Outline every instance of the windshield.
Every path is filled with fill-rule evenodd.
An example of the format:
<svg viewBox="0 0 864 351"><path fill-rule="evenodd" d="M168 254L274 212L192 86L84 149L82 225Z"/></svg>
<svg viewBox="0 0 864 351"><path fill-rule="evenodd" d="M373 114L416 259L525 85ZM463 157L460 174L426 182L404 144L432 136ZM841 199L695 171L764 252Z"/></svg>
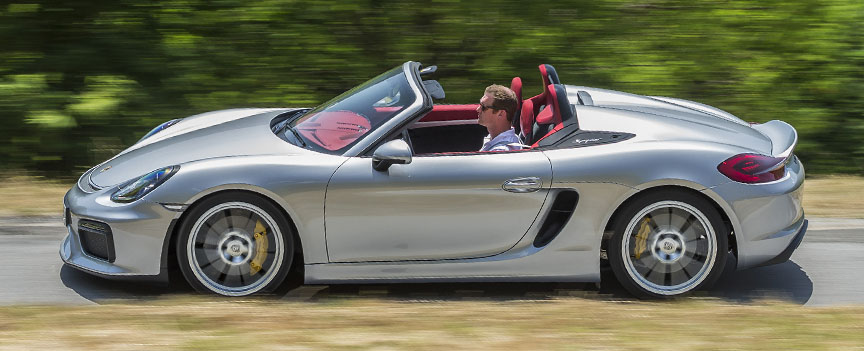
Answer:
<svg viewBox="0 0 864 351"><path fill-rule="evenodd" d="M401 66L384 73L360 85L355 87L309 111L286 125L278 134L287 141L312 150L332 154L341 154L352 146L365 135L379 127L391 118L411 105L416 97L409 84Z"/></svg>

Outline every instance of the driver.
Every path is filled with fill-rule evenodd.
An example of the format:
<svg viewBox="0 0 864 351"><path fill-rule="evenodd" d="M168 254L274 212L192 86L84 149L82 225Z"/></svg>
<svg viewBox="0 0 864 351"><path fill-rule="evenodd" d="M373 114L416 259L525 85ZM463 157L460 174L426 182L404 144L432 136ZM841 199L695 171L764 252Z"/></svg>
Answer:
<svg viewBox="0 0 864 351"><path fill-rule="evenodd" d="M480 100L480 105L477 109L478 115L478 124L487 128L489 135L484 138L484 143L482 147L479 151L505 151L520 150L524 146L512 127L512 119L515 113L518 103L516 95L511 89L500 85L493 84L486 88L483 96Z"/></svg>

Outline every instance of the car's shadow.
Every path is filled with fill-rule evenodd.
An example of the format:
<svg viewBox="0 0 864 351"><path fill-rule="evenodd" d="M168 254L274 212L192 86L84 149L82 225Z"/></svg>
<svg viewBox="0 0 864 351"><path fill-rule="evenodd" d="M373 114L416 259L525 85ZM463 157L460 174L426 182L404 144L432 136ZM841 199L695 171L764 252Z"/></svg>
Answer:
<svg viewBox="0 0 864 351"><path fill-rule="evenodd" d="M146 281L132 280L121 280L107 279L89 274L78 270L67 265L63 265L59 273L60 279L64 286L71 289L86 299L97 303L108 300L129 299L149 299L174 294L190 294L195 292L186 284L174 284L170 286Z"/></svg>
<svg viewBox="0 0 864 351"><path fill-rule="evenodd" d="M710 291L710 296L715 296L727 300L737 302L750 302L756 300L775 299L803 305L809 301L813 292L813 283L803 268L792 260L780 264L737 271L733 270L734 258L727 265L727 269Z"/></svg>
<svg viewBox="0 0 864 351"><path fill-rule="evenodd" d="M553 299L572 296L599 299L634 299L615 279L609 271L603 273L603 284L583 283L451 283L308 285L291 290L279 299L283 301L324 301L332 299L369 298L420 301L483 300L508 301ZM809 300L813 290L813 283L799 265L792 261L781 264L741 271L734 271L734 262L729 262L723 275L709 292L695 292L695 296L711 297L732 302L748 302L764 299L778 299L802 305ZM193 295L193 291L186 283L176 283L169 286L143 282L107 280L64 266L59 274L63 284L85 298L97 303L118 299L145 300L175 295Z"/></svg>

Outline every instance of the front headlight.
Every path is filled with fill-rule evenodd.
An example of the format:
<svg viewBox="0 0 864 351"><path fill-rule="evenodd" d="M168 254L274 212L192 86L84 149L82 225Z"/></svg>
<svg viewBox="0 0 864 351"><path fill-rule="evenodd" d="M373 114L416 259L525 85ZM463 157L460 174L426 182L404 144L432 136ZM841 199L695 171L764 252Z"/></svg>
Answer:
<svg viewBox="0 0 864 351"><path fill-rule="evenodd" d="M163 183L179 170L179 166L170 166L153 171L123 185L115 192L110 196L111 200L115 202L126 203L134 201L139 199Z"/></svg>

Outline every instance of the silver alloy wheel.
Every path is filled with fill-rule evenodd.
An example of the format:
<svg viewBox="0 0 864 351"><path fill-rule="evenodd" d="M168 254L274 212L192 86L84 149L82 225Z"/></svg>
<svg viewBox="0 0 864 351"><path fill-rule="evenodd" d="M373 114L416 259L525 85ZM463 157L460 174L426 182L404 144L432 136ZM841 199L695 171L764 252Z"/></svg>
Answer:
<svg viewBox="0 0 864 351"><path fill-rule="evenodd" d="M193 226L186 245L188 264L198 281L210 290L219 294L230 296L242 296L255 293L269 284L280 270L284 254L284 245L282 236L276 221L266 212L257 206L243 202L228 202L213 207L200 216Z"/></svg>
<svg viewBox="0 0 864 351"><path fill-rule="evenodd" d="M707 278L713 267L717 256L717 240L715 231L706 215L693 206L680 201L662 201L647 206L633 216L627 226L621 241L622 248L621 253L627 274L637 284L644 289L653 293L663 295L678 295L694 289Z"/></svg>

